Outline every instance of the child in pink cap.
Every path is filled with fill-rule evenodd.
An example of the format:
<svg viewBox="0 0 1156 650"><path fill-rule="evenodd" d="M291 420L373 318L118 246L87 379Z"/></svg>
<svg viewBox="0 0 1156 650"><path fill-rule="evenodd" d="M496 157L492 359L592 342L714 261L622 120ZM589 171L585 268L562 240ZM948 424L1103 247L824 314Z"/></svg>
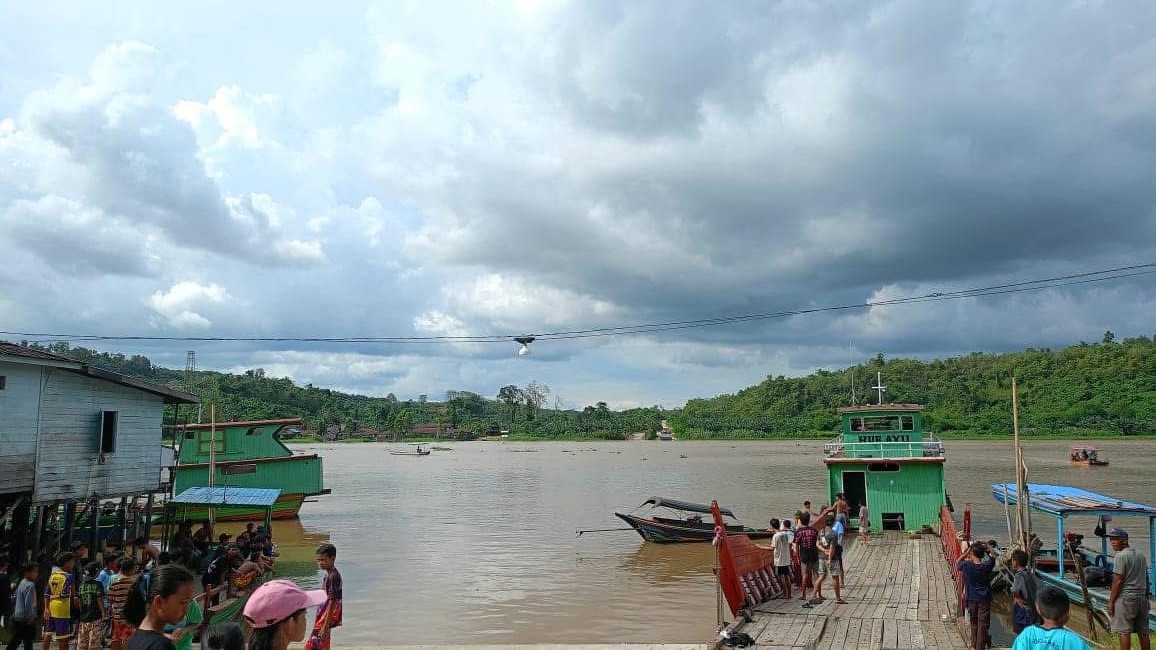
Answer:
<svg viewBox="0 0 1156 650"><path fill-rule="evenodd" d="M305 591L290 580L278 579L263 584L254 591L245 604L243 614L252 629L252 634L249 641L249 650L286 650L290 643L303 641L307 630L306 609L319 606L326 602L326 593L322 590Z"/></svg>

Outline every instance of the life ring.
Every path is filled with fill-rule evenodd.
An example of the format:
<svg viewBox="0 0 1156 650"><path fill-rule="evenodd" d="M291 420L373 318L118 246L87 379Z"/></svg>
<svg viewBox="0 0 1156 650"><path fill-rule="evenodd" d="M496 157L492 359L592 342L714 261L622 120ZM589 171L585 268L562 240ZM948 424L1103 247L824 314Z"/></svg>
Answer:
<svg viewBox="0 0 1156 650"><path fill-rule="evenodd" d="M1102 568L1106 568L1106 556L1102 554L1097 554L1094 561L1095 566Z"/></svg>

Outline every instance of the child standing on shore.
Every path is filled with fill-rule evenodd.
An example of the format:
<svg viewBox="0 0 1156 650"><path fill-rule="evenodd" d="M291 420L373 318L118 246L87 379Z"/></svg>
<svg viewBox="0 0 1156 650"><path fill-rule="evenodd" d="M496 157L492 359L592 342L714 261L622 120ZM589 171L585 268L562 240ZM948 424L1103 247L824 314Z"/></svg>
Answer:
<svg viewBox="0 0 1156 650"><path fill-rule="evenodd" d="M104 620L107 614L105 607L105 590L97 578L101 568L101 563L92 560L84 568L84 578L78 589L80 608L79 621L77 631L77 650L103 650L103 638Z"/></svg>
<svg viewBox="0 0 1156 650"><path fill-rule="evenodd" d="M73 632L72 623L73 602L76 594L72 573L75 556L68 551L58 556L56 565L48 578L44 595L46 606L44 632L42 646L44 650L49 650L53 638L58 642L59 650L68 650L71 636Z"/></svg>
<svg viewBox="0 0 1156 650"><path fill-rule="evenodd" d="M30 561L21 566L23 577L15 592L14 607L12 618L12 636L7 646L7 650L16 650L18 646L22 645L24 650L32 650L35 640L38 616L36 589L36 584L39 574L39 567L36 562Z"/></svg>
<svg viewBox="0 0 1156 650"><path fill-rule="evenodd" d="M342 619L342 578L340 572L335 568L336 548L333 544L322 544L317 548L316 558L319 568L327 572L322 585L328 599L318 613L312 632L306 644L306 650L329 650L331 641L330 630L341 625Z"/></svg>

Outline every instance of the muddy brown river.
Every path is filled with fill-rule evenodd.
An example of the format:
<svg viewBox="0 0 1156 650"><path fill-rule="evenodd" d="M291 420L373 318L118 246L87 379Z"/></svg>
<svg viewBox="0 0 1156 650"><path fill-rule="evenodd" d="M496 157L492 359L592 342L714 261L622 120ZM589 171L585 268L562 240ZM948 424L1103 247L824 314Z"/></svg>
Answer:
<svg viewBox="0 0 1156 650"><path fill-rule="evenodd" d="M716 617L712 546L705 544L661 545L645 543L631 530L575 535L575 529L616 528L623 524L610 513L631 510L652 495L729 505L747 525L763 526L770 517L792 514L806 498L819 505L825 498L821 442L683 442L633 441L596 443L449 442L454 451L436 451L428 457L390 456L388 444L309 445L297 447L325 455L325 482L334 492L304 506L299 521L275 522L276 537L282 551L279 573L311 586L321 583L311 553L322 540L336 544L345 584L345 626L334 633L337 645L446 643L479 644L537 643L698 642L713 639ZM1026 443L1031 482L1070 484L1136 501L1156 503L1156 485L1150 470L1156 458L1156 441L1105 441L1100 444L1112 463L1107 468L1070 468L1065 440ZM1003 507L991 498L989 484L1014 479L1010 442L947 442L947 479L957 514L970 502L976 534L1007 541ZM1117 521L1131 528L1133 545L1147 552L1146 523ZM1053 541L1052 522L1035 518L1045 540ZM998 620L992 624L998 642L1007 640ZM1089 536L1094 522L1076 522ZM1007 620L1006 604L996 612Z"/></svg>

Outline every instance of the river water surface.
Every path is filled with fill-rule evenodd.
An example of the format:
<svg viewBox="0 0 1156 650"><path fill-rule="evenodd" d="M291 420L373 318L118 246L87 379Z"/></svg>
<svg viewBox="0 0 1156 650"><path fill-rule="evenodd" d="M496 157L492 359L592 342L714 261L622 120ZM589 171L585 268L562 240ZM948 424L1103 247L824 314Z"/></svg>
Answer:
<svg viewBox="0 0 1156 650"><path fill-rule="evenodd" d="M792 514L807 498L817 506L826 498L820 441L630 442L582 443L467 442L423 458L388 455L402 445L354 444L295 446L325 456L325 483L334 492L302 507L300 521L274 522L275 535L282 552L279 573L312 587L321 584L312 556L317 544L328 540L339 548L337 564L344 577L345 624L334 635L338 645L446 643L479 644L535 643L702 642L713 638L716 619L713 547L707 544L660 545L645 543L631 530L575 535L576 529L621 527L612 511L630 511L652 495L702 502L714 499L731 508L747 525L764 526L770 517ZM1024 445L1032 482L1070 484L1140 502L1156 503L1156 484L1149 470L1156 458L1155 441L1107 441L1100 445L1112 462L1108 468L1072 468L1067 464L1066 441L1030 442ZM947 484L958 514L970 502L976 534L1007 541L1003 507L991 498L989 484L1014 479L1011 442L947 442ZM1117 521L1132 530L1133 546L1146 551L1145 521ZM1052 522L1036 517L1036 526L1051 531ZM1094 522L1082 522L1089 537Z"/></svg>

